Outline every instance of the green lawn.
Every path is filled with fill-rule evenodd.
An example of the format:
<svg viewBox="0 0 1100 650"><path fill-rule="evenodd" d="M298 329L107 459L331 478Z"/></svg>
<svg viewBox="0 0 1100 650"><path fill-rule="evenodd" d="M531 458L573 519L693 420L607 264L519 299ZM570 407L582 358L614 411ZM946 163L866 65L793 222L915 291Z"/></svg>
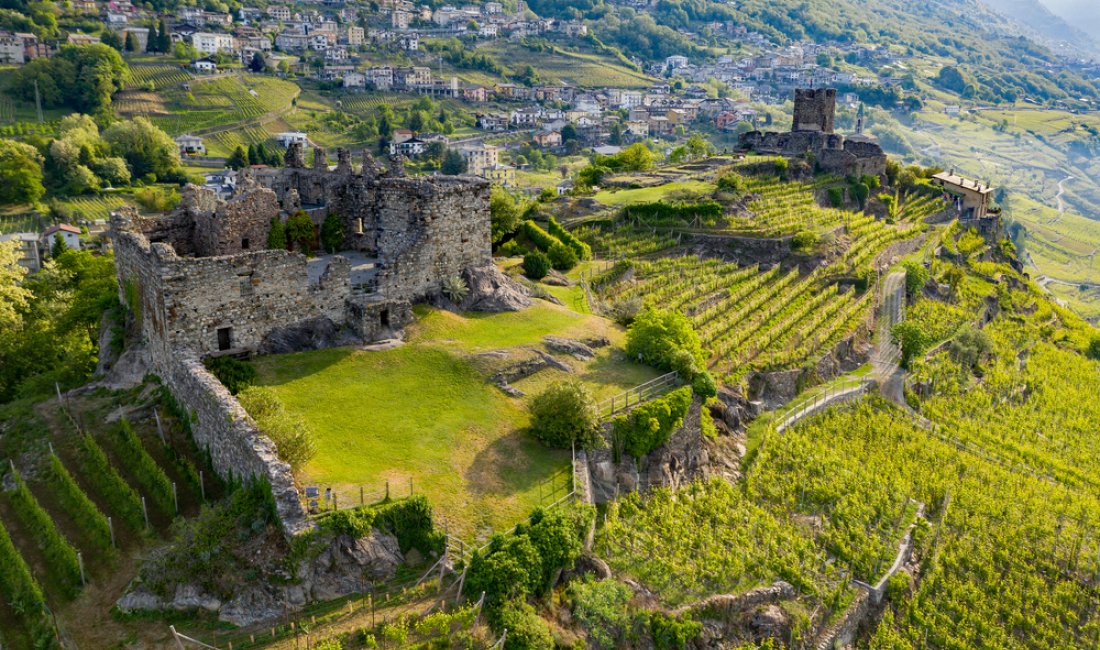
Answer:
<svg viewBox="0 0 1100 650"><path fill-rule="evenodd" d="M507 356L527 354L548 334L582 337L605 335L617 346L602 349L598 357L585 363L563 356L599 398L615 394L659 374L652 369L626 362L620 347L625 334L609 321L538 301L535 306L520 312L460 315L418 306L416 323L408 328L405 346L377 351L343 348L264 357L254 360L262 384L271 386L290 411L304 415L315 431L319 452L300 475L303 485L332 486L341 499L358 500L360 484L369 492L390 481L394 494L405 495L411 478L416 492L425 494L453 531L467 538L485 538L491 530L504 530L519 522L533 507L551 502L547 483L555 483L558 497L566 492L570 452L546 449L530 435L524 400L508 397L487 379L500 360L486 351L506 351ZM567 373L545 370L520 383L529 396Z"/></svg>
<svg viewBox="0 0 1100 650"><path fill-rule="evenodd" d="M673 194L689 194L700 195L712 193L716 188L713 184L701 181L686 181L665 184L653 187L617 190L613 189L600 191L594 198L601 203L615 207L633 204L654 202L662 200Z"/></svg>

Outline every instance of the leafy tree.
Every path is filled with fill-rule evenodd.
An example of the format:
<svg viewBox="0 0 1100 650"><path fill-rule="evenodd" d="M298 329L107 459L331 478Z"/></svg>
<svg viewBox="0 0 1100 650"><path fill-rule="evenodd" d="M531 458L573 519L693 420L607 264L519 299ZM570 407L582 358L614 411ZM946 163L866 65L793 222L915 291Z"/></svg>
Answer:
<svg viewBox="0 0 1100 650"><path fill-rule="evenodd" d="M524 256L523 265L524 273L529 279L536 280L540 280L548 274L552 264L546 254L536 250L528 253Z"/></svg>
<svg viewBox="0 0 1100 650"><path fill-rule="evenodd" d="M313 223L309 216L302 210L298 210L292 215L288 219L285 225L286 237L289 243L298 245L303 253L310 255L315 237L315 228Z"/></svg>
<svg viewBox="0 0 1100 650"><path fill-rule="evenodd" d="M491 189L490 199L491 237L494 244L499 243L503 238L516 230L520 222L520 211L516 200L513 195L502 188L494 185Z"/></svg>
<svg viewBox="0 0 1100 650"><path fill-rule="evenodd" d="M796 233L791 240L791 250L797 252L813 252L819 241L819 236L815 232L808 230L803 230Z"/></svg>
<svg viewBox="0 0 1100 650"><path fill-rule="evenodd" d="M552 267L556 270L564 272L570 270L575 267L578 262L578 257L575 251L568 246L560 242L556 242L547 250L547 255Z"/></svg>
<svg viewBox="0 0 1100 650"><path fill-rule="evenodd" d="M0 138L0 203L9 204L35 203L44 195L42 163L43 158L34 147L26 144Z"/></svg>
<svg viewBox="0 0 1100 650"><path fill-rule="evenodd" d="M599 648L614 648L630 625L632 617L629 605L633 592L625 584L613 579L597 581L589 577L582 581L574 581L569 585L568 594L572 600L572 615L588 633L589 639L593 646Z"/></svg>
<svg viewBox="0 0 1100 650"><path fill-rule="evenodd" d="M491 608L498 608L513 598L522 598L540 588L542 563L535 546L527 536L521 535L506 537L495 535L485 556L477 552L472 559L466 580L472 593L484 592L487 605Z"/></svg>
<svg viewBox="0 0 1100 650"><path fill-rule="evenodd" d="M919 296L924 287L928 282L930 278L930 272L921 263L914 261L907 261L902 264L905 271L905 281L907 294L911 297L915 297Z"/></svg>
<svg viewBox="0 0 1100 650"><path fill-rule="evenodd" d="M140 44L136 36L135 32L127 31L124 43L124 49L128 52L136 52L140 51Z"/></svg>
<svg viewBox="0 0 1100 650"><path fill-rule="evenodd" d="M853 197L857 202L861 209L863 209L870 194L870 190L869 186L861 181L856 183L851 186L851 192Z"/></svg>
<svg viewBox="0 0 1100 650"><path fill-rule="evenodd" d="M912 360L922 355L932 342L920 323L913 321L904 321L895 325L892 329L892 338L900 347L902 354L902 365L908 367Z"/></svg>
<svg viewBox="0 0 1100 650"><path fill-rule="evenodd" d="M267 241L267 248L273 250L285 250L287 247L287 240L285 227L279 217L276 214L272 219Z"/></svg>
<svg viewBox="0 0 1100 650"><path fill-rule="evenodd" d="M595 401L590 391L578 381L565 381L550 386L530 402L529 408L532 418L532 433L548 446L559 448L568 448L575 443L584 448L590 448L598 442L599 418Z"/></svg>
<svg viewBox="0 0 1100 650"><path fill-rule="evenodd" d="M68 106L84 113L105 116L109 114L111 96L122 88L129 75L129 69L117 50L101 43L83 46L63 45L53 58L36 58L16 71L13 76L11 88L16 95L28 101L35 101L35 83L37 80L42 103L48 107Z"/></svg>
<svg viewBox="0 0 1100 650"><path fill-rule="evenodd" d="M18 263L21 257L18 241L0 242L0 326L5 332L14 331L23 318L22 314L29 304L32 294L22 283L28 271Z"/></svg>
<svg viewBox="0 0 1100 650"><path fill-rule="evenodd" d="M561 135L563 142L579 140L579 136L576 127L571 121L561 128Z"/></svg>
<svg viewBox="0 0 1100 650"><path fill-rule="evenodd" d="M164 18L162 17L159 21L159 25L157 37L157 52L168 53L171 49L171 38Z"/></svg>
<svg viewBox="0 0 1100 650"><path fill-rule="evenodd" d="M179 171L181 165L178 146L170 137L146 118L140 116L130 120L113 124L102 135L113 153L125 159L131 169L133 176L140 177L150 173L162 178Z"/></svg>
<svg viewBox="0 0 1100 650"><path fill-rule="evenodd" d="M249 156L245 149L242 145L238 145L226 162L226 166L231 169L239 170L249 165Z"/></svg>
<svg viewBox="0 0 1100 650"><path fill-rule="evenodd" d="M672 370L674 354L680 350L688 352L700 368L705 365L706 357L699 337L684 314L674 310L646 309L636 316L628 331L626 351L629 357L664 370Z"/></svg>
<svg viewBox="0 0 1100 650"><path fill-rule="evenodd" d="M619 171L644 171L652 168L656 161L656 154L642 143L635 143L614 156L610 157L605 162L609 168Z"/></svg>
<svg viewBox="0 0 1100 650"><path fill-rule="evenodd" d="M958 333L949 345L948 350L951 357L963 367L973 370L977 370L983 358L991 354L993 350L992 342L989 337L984 331L965 326Z"/></svg>
<svg viewBox="0 0 1100 650"><path fill-rule="evenodd" d="M522 599L513 599L504 604L497 615L496 620L500 629L507 629L508 633L504 645L504 650L552 650L555 646L552 634L546 621L536 613L533 607Z"/></svg>
<svg viewBox="0 0 1100 650"><path fill-rule="evenodd" d="M440 171L446 175L458 175L466 173L467 169L467 162L458 150L452 149L447 149L440 166Z"/></svg>
<svg viewBox="0 0 1100 650"><path fill-rule="evenodd" d="M323 249L330 254L334 254L343 248L345 235L342 221L335 212L330 212L326 217L322 224L321 231L321 241Z"/></svg>
<svg viewBox="0 0 1100 650"><path fill-rule="evenodd" d="M154 24L150 29L147 39L146 52L151 53L158 52L158 46L160 41L159 32L159 24Z"/></svg>
<svg viewBox="0 0 1100 650"><path fill-rule="evenodd" d="M106 45L117 51L122 51L124 45L121 38L118 33L108 29L103 32L101 36L101 44Z"/></svg>
<svg viewBox="0 0 1100 650"><path fill-rule="evenodd" d="M253 72L259 73L264 71L266 68L266 61L261 51L257 50L253 55L248 68Z"/></svg>

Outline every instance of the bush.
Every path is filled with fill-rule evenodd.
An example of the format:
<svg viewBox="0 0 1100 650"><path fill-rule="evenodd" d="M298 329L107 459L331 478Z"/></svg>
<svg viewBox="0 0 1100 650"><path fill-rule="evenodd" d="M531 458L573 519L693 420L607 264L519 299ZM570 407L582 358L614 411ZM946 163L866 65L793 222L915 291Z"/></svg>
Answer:
<svg viewBox="0 0 1100 650"><path fill-rule="evenodd" d="M782 179L786 179L789 168L789 163L787 159L783 158L780 158L775 161L775 172L778 177Z"/></svg>
<svg viewBox="0 0 1100 650"><path fill-rule="evenodd" d="M271 250L284 250L287 248L286 229L278 215L272 218L272 219L267 241L267 248Z"/></svg>
<svg viewBox="0 0 1100 650"><path fill-rule="evenodd" d="M524 256L523 264L524 274L529 278L533 280L540 280L548 274L551 267L551 262L548 256L540 251L532 251Z"/></svg>
<svg viewBox="0 0 1100 650"><path fill-rule="evenodd" d="M234 395L255 383L258 375L254 367L250 364L228 356L207 358L204 362L205 367Z"/></svg>
<svg viewBox="0 0 1100 650"><path fill-rule="evenodd" d="M524 233L531 242L540 250L544 252L549 252L555 244L561 244L558 238L550 234L537 225L534 221L530 219L524 222Z"/></svg>
<svg viewBox="0 0 1100 650"><path fill-rule="evenodd" d="M265 387L250 386L237 395L240 403L254 420L261 431L270 438L277 448L279 458L290 464L293 469L297 469L310 460L316 453L312 430L300 416L289 414L272 389Z"/></svg>
<svg viewBox="0 0 1100 650"><path fill-rule="evenodd" d="M552 650L554 646L553 638L548 625L535 611L533 607L521 599L515 599L503 604L497 617L499 629L507 629L507 637L503 646L505 650Z"/></svg>
<svg viewBox="0 0 1100 650"><path fill-rule="evenodd" d="M569 270L575 267L578 261L576 253L569 247L559 242L553 245L549 250L547 255L552 267L556 270L564 272Z"/></svg>
<svg viewBox="0 0 1100 650"><path fill-rule="evenodd" d="M525 253L526 250L517 240L513 239L506 242L499 247L497 251L498 255L505 257L514 257Z"/></svg>
<svg viewBox="0 0 1100 650"><path fill-rule="evenodd" d="M640 296L635 296L613 303L608 309L607 316L620 325L626 327L630 325L644 306L644 303Z"/></svg>
<svg viewBox="0 0 1100 650"><path fill-rule="evenodd" d="M295 244L299 246L300 251L307 255L311 254L315 236L315 227L310 217L303 210L298 210L288 218L285 226L286 238L289 244Z"/></svg>
<svg viewBox="0 0 1100 650"><path fill-rule="evenodd" d="M977 370L983 358L991 354L993 350L992 342L989 337L984 331L965 326L958 333L949 345L949 355L960 365L971 370Z"/></svg>
<svg viewBox="0 0 1100 650"><path fill-rule="evenodd" d="M575 380L553 384L530 402L529 408L532 418L532 432L545 444L551 447L568 448L574 443L587 449L593 447L599 440L599 420L596 403L587 387Z"/></svg>
<svg viewBox="0 0 1100 650"><path fill-rule="evenodd" d="M688 387L681 387L662 397L639 406L626 415L615 418L613 425L613 434L615 438L617 450L622 450L639 459L646 455L667 441L672 432L682 426L683 419L692 403L692 389Z"/></svg>
<svg viewBox="0 0 1100 650"><path fill-rule="evenodd" d="M842 208L844 201L844 188L840 187L830 187L827 192L830 204L834 208Z"/></svg>
<svg viewBox="0 0 1100 650"><path fill-rule="evenodd" d="M866 201L870 194L870 189L868 185L862 182L858 182L851 186L851 192L852 196L857 202L861 209L864 207Z"/></svg>
<svg viewBox="0 0 1100 650"><path fill-rule="evenodd" d="M626 350L629 357L663 370L672 370L673 354L679 350L687 351L701 368L705 363L706 359L699 336L693 329L689 320L682 313L669 310L647 309L638 314L628 331Z"/></svg>
<svg viewBox="0 0 1100 650"><path fill-rule="evenodd" d="M322 224L321 231L321 240L322 248L330 254L334 254L340 251L344 245L345 234L343 224L338 216L334 213L329 213L326 217Z"/></svg>
<svg viewBox="0 0 1100 650"><path fill-rule="evenodd" d="M743 194L746 190L746 183L743 176L735 172L728 172L719 178L717 184L717 188L722 191L730 193L739 196Z"/></svg>
<svg viewBox="0 0 1100 650"><path fill-rule="evenodd" d="M905 281L907 294L911 297L919 296L924 286L929 282L931 272L918 262L912 261L908 261L903 264L905 271Z"/></svg>
<svg viewBox="0 0 1100 650"><path fill-rule="evenodd" d="M1100 334L1095 334L1090 338L1085 351L1085 355L1089 358L1095 360L1100 360Z"/></svg>
<svg viewBox="0 0 1100 650"><path fill-rule="evenodd" d="M717 396L717 385L712 375L708 372L703 371L697 374L692 382L692 389L694 393L704 399Z"/></svg>
<svg viewBox="0 0 1100 650"><path fill-rule="evenodd" d="M819 237L815 232L807 230L803 230L796 233L791 240L791 247L792 251L806 253L811 252L815 249L819 242Z"/></svg>
<svg viewBox="0 0 1100 650"><path fill-rule="evenodd" d="M700 635L703 626L700 622L685 618L678 618L670 617L660 612L651 612L650 617L650 631L653 638L655 650L684 650L688 643Z"/></svg>
<svg viewBox="0 0 1100 650"><path fill-rule="evenodd" d="M570 584L568 593L572 601L572 613L574 618L588 633L588 638L593 647L611 649L620 640L631 621L629 605L633 593L629 587L615 580L595 581L590 578L581 581L576 581Z"/></svg>
<svg viewBox="0 0 1100 650"><path fill-rule="evenodd" d="M373 528L395 535L403 554L414 548L424 555L441 554L446 542L445 535L434 527L433 512L426 496L418 495L403 500L378 506L371 506L335 511L323 514L317 521L321 530L336 535L347 535L357 538L369 535Z"/></svg>

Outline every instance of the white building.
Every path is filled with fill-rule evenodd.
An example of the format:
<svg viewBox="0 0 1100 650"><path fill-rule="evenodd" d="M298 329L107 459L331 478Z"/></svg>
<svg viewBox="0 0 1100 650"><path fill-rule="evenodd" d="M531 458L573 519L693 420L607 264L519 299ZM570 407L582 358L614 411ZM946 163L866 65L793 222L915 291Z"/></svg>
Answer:
<svg viewBox="0 0 1100 650"><path fill-rule="evenodd" d="M9 32L2 32L0 35L0 63L7 64L23 64L25 61L25 51L23 39L17 35Z"/></svg>
<svg viewBox="0 0 1100 650"><path fill-rule="evenodd" d="M483 176L486 170L499 165L499 150L495 145L477 144L458 149L467 163L467 172L474 175Z"/></svg>
<svg viewBox="0 0 1100 650"><path fill-rule="evenodd" d="M203 58L192 61L191 66L194 71L201 73L213 73L217 71L217 65L215 61L209 58Z"/></svg>
<svg viewBox="0 0 1100 650"><path fill-rule="evenodd" d="M281 132L274 137L279 145L285 148L289 148L291 144L298 143L305 145L308 143L308 135L304 132Z"/></svg>
<svg viewBox="0 0 1100 650"><path fill-rule="evenodd" d="M196 154L205 155L206 151L201 137L188 134L177 136L174 140L179 148L180 155Z"/></svg>
<svg viewBox="0 0 1100 650"><path fill-rule="evenodd" d="M192 44L195 49L204 54L214 54L220 52L232 52L235 48L235 40L233 36L228 34L201 32L197 32L192 35Z"/></svg>
<svg viewBox="0 0 1100 650"><path fill-rule="evenodd" d="M81 248L80 234L81 230L74 226L67 224L52 225L43 232L40 245L43 250L50 249L54 242L55 235L59 235L69 249L78 250Z"/></svg>

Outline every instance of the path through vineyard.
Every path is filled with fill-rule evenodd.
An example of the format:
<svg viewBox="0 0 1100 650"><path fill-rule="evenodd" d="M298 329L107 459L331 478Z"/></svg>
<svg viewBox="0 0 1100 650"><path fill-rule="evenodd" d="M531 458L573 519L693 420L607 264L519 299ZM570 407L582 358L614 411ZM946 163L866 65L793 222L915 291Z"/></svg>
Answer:
<svg viewBox="0 0 1100 650"><path fill-rule="evenodd" d="M872 358L875 376L880 385L885 396L896 403L904 405L904 384L905 372L900 367L899 363L901 356L900 350L894 342L891 334L893 327L904 319L905 311L905 271L897 271L888 275L882 283L882 296L880 305L879 324L876 343Z"/></svg>

